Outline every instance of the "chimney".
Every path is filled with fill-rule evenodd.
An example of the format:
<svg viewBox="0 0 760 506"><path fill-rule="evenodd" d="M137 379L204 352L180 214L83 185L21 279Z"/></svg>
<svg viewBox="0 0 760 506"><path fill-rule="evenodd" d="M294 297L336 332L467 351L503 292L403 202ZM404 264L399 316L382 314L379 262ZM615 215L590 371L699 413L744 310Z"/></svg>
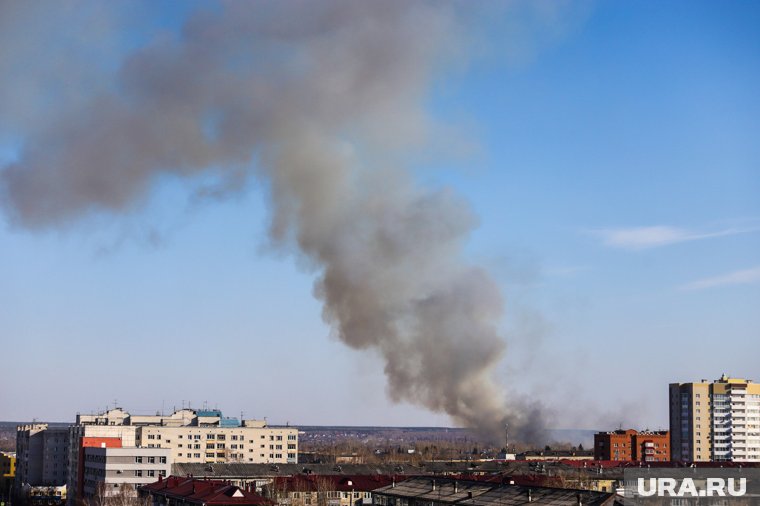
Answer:
<svg viewBox="0 0 760 506"><path fill-rule="evenodd" d="M455 479L453 484L454 490L455 495L457 492L458 494L458 483Z"/></svg>
<svg viewBox="0 0 760 506"><path fill-rule="evenodd" d="M433 491L437 490L436 489L436 484L435 480L431 480L432 490Z"/></svg>
<svg viewBox="0 0 760 506"><path fill-rule="evenodd" d="M396 484L395 475L392 479L391 487L394 488L395 488Z"/></svg>
<svg viewBox="0 0 760 506"><path fill-rule="evenodd" d="M582 506L583 502L582 504L581 494L579 492L576 496L576 502L577 506Z"/></svg>
<svg viewBox="0 0 760 506"><path fill-rule="evenodd" d="M532 493L531 489L528 489L527 492L527 502L532 502Z"/></svg>

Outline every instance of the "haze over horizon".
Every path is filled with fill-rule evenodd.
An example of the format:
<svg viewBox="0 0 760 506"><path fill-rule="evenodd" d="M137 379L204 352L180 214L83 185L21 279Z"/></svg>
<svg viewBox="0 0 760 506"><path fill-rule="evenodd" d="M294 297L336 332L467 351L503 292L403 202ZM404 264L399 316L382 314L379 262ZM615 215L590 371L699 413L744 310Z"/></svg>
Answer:
<svg viewBox="0 0 760 506"><path fill-rule="evenodd" d="M273 425L444 426L482 421L498 427L504 403L515 424L531 428L534 407L550 428L667 428L667 383L731 376L760 380L756 350L760 325L760 80L760 6L746 2L600 3L514 2L496 5L393 3L393 9L319 8L306 20L261 8L262 17L229 14L226 2L201 1L184 3L4 3L0 11L0 67L0 325L3 370L13 387L0 389L0 420L72 420L76 412L102 410L116 398L127 411L152 413L206 400L229 416L266 417ZM266 41L254 66L224 33L229 26ZM206 106L194 131L186 105ZM247 130L263 133L253 143L234 134ZM250 103L262 107L236 110L229 104Z"/></svg>

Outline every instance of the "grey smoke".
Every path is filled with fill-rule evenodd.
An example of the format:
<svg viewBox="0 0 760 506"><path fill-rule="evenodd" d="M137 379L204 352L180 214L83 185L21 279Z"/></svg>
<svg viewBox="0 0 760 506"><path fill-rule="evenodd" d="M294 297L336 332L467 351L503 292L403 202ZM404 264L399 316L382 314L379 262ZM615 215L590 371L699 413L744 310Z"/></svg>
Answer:
<svg viewBox="0 0 760 506"><path fill-rule="evenodd" d="M431 120L424 107L434 73L441 65L460 56L461 27L450 4L412 2L232 2L191 15L178 35L160 34L151 43L126 55L117 69L104 68L91 79L85 100L77 94L56 94L42 121L19 121L24 146L17 160L0 170L0 189L4 208L11 224L33 230L64 226L91 212L119 213L139 204L162 175L191 179L200 173L220 173L231 191L251 174L269 188L272 242L303 257L316 271L315 295L324 303L323 316L341 340L354 349L378 351L384 360L389 397L449 414L454 422L500 438L506 421L514 438L534 440L543 425L539 407L508 397L493 377L506 348L498 329L504 303L497 287L484 269L466 263L462 249L477 220L465 201L449 190L421 188L399 164L405 153L428 144ZM0 18L11 19L19 4L3 3ZM0 75L7 75L3 66L13 58L0 58ZM47 66L40 75L57 75ZM78 82L62 74L61 83ZM29 37L29 26L17 36ZM0 89L0 101L10 95Z"/></svg>

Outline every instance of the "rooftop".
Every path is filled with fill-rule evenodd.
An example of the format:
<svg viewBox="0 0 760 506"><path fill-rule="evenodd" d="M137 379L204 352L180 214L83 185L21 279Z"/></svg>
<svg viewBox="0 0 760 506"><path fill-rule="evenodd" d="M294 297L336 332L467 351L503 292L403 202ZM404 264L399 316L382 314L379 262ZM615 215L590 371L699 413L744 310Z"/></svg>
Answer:
<svg viewBox="0 0 760 506"><path fill-rule="evenodd" d="M499 506L523 504L530 502L545 505L576 505L580 503L592 506L610 505L614 504L615 494L580 490L530 486L494 484L482 481L471 481L440 478L416 477L407 479L403 482L376 490L375 494L397 497L415 501L473 506Z"/></svg>
<svg viewBox="0 0 760 506"><path fill-rule="evenodd" d="M186 502L214 506L224 506L228 505L237 506L255 505L268 506L274 503L255 493L219 480L207 480L170 476L170 477L139 488L142 495L147 493L175 499L180 499Z"/></svg>

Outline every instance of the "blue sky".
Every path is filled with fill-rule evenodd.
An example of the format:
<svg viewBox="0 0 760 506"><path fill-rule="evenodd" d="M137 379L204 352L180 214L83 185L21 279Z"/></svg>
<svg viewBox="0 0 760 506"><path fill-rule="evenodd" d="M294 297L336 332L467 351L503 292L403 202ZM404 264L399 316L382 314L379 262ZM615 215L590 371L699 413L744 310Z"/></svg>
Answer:
<svg viewBox="0 0 760 506"><path fill-rule="evenodd" d="M468 244L468 256L491 270L507 298L503 327L509 348L497 378L516 393L540 398L559 413L555 426L600 429L625 425L654 428L667 425L667 383L730 375L760 379L757 357L760 323L760 73L760 9L755 2L612 2L559 4L538 13L522 3L477 16L469 64L439 76L429 97L429 111L444 124L462 133L469 153L415 162L414 172L422 185L450 185L469 200L481 222ZM0 325L6 382L0 392L0 419L72 419L75 412L99 409L116 400L129 410L150 412L191 400L198 407L204 400L229 412L298 424L447 425L446 417L387 400L379 357L349 350L331 336L312 293L313 276L290 257L267 249L264 192L254 181L245 192L223 201L195 203L185 185L167 177L126 216L90 216L66 229L40 232L20 229L6 221L0 229ZM124 38L126 46L151 37L153 25L177 29L184 14L171 2L136 16L144 34ZM12 120L1 126L5 153L14 153L19 144Z"/></svg>

